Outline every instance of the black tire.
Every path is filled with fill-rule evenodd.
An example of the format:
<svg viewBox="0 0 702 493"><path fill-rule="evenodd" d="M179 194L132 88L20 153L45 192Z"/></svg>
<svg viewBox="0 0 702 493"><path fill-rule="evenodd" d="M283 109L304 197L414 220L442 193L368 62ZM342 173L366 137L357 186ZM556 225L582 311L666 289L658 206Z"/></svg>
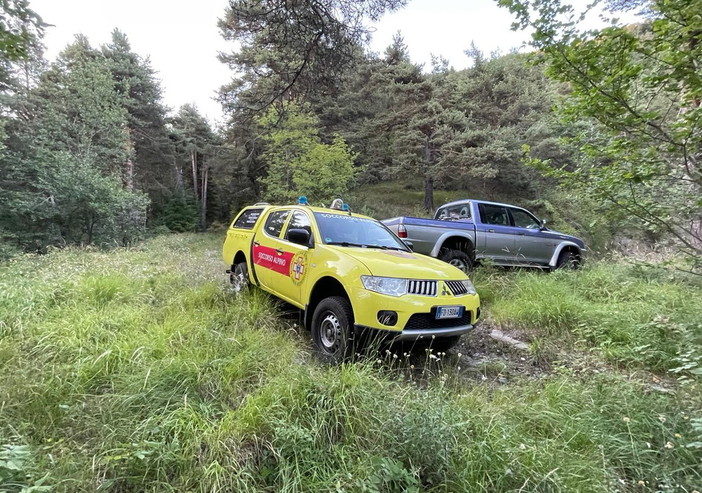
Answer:
<svg viewBox="0 0 702 493"><path fill-rule="evenodd" d="M563 251L559 256L556 266L556 269L570 269L572 270L580 268L580 258L574 252L570 251Z"/></svg>
<svg viewBox="0 0 702 493"><path fill-rule="evenodd" d="M353 354L353 345L351 339L353 328L353 313L351 305L346 298L338 296L332 296L321 301L314 310L311 327L311 334L315 347L316 352L323 361L336 364L344 361Z"/></svg>
<svg viewBox="0 0 702 493"><path fill-rule="evenodd" d="M450 249L442 249L438 258L443 261L448 263L458 268L462 271L467 274L472 270L473 265L473 261L470 256L460 250Z"/></svg>
<svg viewBox="0 0 702 493"><path fill-rule="evenodd" d="M230 282L235 293L239 294L247 292L250 286L250 283L248 275L248 270L246 262L240 262L235 265L230 274Z"/></svg>

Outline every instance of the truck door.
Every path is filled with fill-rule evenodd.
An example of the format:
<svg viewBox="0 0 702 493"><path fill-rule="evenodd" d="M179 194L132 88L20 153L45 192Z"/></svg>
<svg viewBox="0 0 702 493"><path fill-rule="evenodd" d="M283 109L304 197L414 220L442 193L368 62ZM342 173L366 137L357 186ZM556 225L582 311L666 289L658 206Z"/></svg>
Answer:
<svg viewBox="0 0 702 493"><path fill-rule="evenodd" d="M480 217L480 222L476 224L477 236L484 238L478 242L478 253L481 257L490 258L499 263L508 263L510 264L515 262L515 229L511 224L510 216L506 207L501 205L480 203L478 206Z"/></svg>
<svg viewBox="0 0 702 493"><path fill-rule="evenodd" d="M288 233L290 229L305 229L311 232L311 226L310 219L306 212L299 210L276 211L292 214L287 222L288 215L272 218L273 214L268 218L272 220L270 232L267 228L268 221L264 228L265 232L258 245L253 248L260 253L253 254L265 271L265 280L261 279L262 284L278 296L295 305L300 306L301 283L305 277L307 265L308 246L296 244L288 240Z"/></svg>
<svg viewBox="0 0 702 493"><path fill-rule="evenodd" d="M278 274L287 273L289 269L289 263L292 255L285 256L283 250L278 251L278 241L284 226L290 216L291 210L276 210L269 214L262 228L255 236L252 247L252 261L254 265L256 276L260 285L266 289L274 291Z"/></svg>
<svg viewBox="0 0 702 493"><path fill-rule="evenodd" d="M536 218L526 211L518 208L509 208L516 231L515 246L516 260L520 263L532 264L537 263L541 264L548 263L553 252L554 248L548 245L554 242L550 239L545 237L540 228L540 223Z"/></svg>

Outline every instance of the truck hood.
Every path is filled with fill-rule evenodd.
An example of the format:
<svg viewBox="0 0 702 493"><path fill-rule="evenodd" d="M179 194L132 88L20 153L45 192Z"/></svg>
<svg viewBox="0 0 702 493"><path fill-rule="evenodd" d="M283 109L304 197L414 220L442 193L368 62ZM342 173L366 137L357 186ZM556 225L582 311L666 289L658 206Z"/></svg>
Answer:
<svg viewBox="0 0 702 493"><path fill-rule="evenodd" d="M387 250L352 247L334 247L340 252L364 264L372 275L386 277L399 277L413 279L438 280L454 280L465 279L466 275L460 270L446 263L424 255L394 250Z"/></svg>
<svg viewBox="0 0 702 493"><path fill-rule="evenodd" d="M546 229L545 232L550 234L556 238L561 240L568 241L575 243L581 249L585 250L585 245L582 239L574 236L563 233L550 229Z"/></svg>

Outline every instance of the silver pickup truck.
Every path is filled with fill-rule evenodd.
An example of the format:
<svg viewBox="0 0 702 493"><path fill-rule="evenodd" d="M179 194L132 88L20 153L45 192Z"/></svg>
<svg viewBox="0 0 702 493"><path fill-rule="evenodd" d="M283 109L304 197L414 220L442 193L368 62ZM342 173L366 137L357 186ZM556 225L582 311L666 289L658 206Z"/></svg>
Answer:
<svg viewBox="0 0 702 493"><path fill-rule="evenodd" d="M489 259L495 264L505 266L523 266L554 269L564 267L578 267L582 261L585 245L581 239L546 228L544 220L539 220L527 210L512 205L475 200L460 200L443 205L437 210L434 218L397 217L381 221L401 238L412 243L414 251L439 258L467 272L471 269L474 263L483 259Z"/></svg>

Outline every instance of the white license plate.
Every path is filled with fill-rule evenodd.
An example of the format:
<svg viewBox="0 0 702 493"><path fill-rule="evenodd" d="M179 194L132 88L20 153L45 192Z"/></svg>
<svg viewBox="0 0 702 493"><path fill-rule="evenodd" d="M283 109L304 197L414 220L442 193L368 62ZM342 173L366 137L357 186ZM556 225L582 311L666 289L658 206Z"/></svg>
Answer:
<svg viewBox="0 0 702 493"><path fill-rule="evenodd" d="M442 307L437 307L436 314L436 319L445 319L458 318L462 317L463 313L463 306L444 306Z"/></svg>

